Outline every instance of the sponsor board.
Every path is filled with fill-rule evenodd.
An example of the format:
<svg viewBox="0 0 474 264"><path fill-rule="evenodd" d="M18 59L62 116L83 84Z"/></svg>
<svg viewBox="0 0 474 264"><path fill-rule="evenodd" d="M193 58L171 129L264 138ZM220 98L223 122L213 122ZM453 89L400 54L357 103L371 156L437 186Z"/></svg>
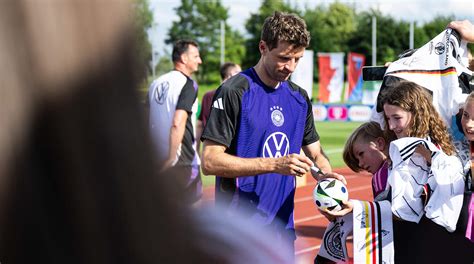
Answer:
<svg viewBox="0 0 474 264"><path fill-rule="evenodd" d="M315 121L334 121L343 122L347 121L354 122L365 122L369 121L372 111L373 105L364 105L358 104L354 105L348 104L341 105L319 104L313 104L312 108Z"/></svg>
<svg viewBox="0 0 474 264"><path fill-rule="evenodd" d="M349 107L348 113L349 121L361 122L365 122L370 120L370 118L372 111L372 106L364 105L353 105Z"/></svg>
<svg viewBox="0 0 474 264"><path fill-rule="evenodd" d="M325 121L327 118L327 109L325 105L319 104L313 104L312 108L313 112L314 120L317 121Z"/></svg>
<svg viewBox="0 0 474 264"><path fill-rule="evenodd" d="M348 107L344 105L329 105L328 108L328 121L346 121L348 117Z"/></svg>

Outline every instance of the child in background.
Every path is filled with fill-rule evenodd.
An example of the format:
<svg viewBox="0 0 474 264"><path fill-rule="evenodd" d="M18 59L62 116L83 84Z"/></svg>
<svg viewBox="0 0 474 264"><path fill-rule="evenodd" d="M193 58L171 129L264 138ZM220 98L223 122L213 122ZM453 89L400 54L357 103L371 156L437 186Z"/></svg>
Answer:
<svg viewBox="0 0 474 264"><path fill-rule="evenodd" d="M455 155L455 150L447 128L444 122L438 112L434 107L432 103L431 96L427 90L413 82L402 81L397 86L387 90L383 95L382 103L384 111L385 127L385 131L388 139L392 140L407 137L414 137L427 139L434 143L441 150L448 155ZM420 154L425 154L422 149L419 149ZM431 158L425 155L428 162Z"/></svg>
<svg viewBox="0 0 474 264"><path fill-rule="evenodd" d="M364 123L354 130L347 140L343 150L343 159L347 166L356 172L366 171L373 174L372 187L374 200L383 200L387 198L387 194L385 190L388 176L389 161L388 156L388 141L386 140L384 132L377 122L372 121L370 122ZM342 204L343 208L339 211L335 212L327 211L321 211L322 214L332 221L337 217L341 217L353 211L353 205L350 200Z"/></svg>
<svg viewBox="0 0 474 264"><path fill-rule="evenodd" d="M463 157L467 157L467 159L463 161L466 178L464 201L458 226L463 232L465 229L465 237L474 243L474 200L472 197L473 186L472 181L472 173L474 172L472 169L473 163L474 139L474 92L471 92L467 98L463 108L461 120L462 127L465 137L468 142L468 147L464 149L465 155L459 155Z"/></svg>
<svg viewBox="0 0 474 264"><path fill-rule="evenodd" d="M373 174L372 183L373 196L375 201L390 200L389 188L386 188L390 161L388 157L389 141L384 137L387 136L376 121L364 123L354 130L347 140L343 152L343 159L347 166L356 172L366 171ZM405 221L393 221L394 241L395 263L409 263L413 260L411 256L415 249L416 244L413 235L418 224ZM337 217L341 217L353 211L353 203L349 200L343 204L343 209L337 212L324 211L320 213L326 216L329 220L333 220ZM317 263L331 263L331 262L317 255Z"/></svg>
<svg viewBox="0 0 474 264"><path fill-rule="evenodd" d="M351 134L346 142L343 152L343 157L344 161L354 172L367 171L373 174L372 183L373 196L375 200L386 198L383 196L379 197L380 194L384 193L387 181L388 173L388 144L383 131L378 123L374 122L368 122L361 125Z"/></svg>
<svg viewBox="0 0 474 264"><path fill-rule="evenodd" d="M383 96L382 103L384 111L385 125L385 130L388 138L393 139L408 137L413 137L426 139L430 141L446 154L450 156L456 155L454 146L447 128L445 124L433 105L430 94L422 87L412 82L401 82L398 86L387 91ZM425 216L423 216L417 226L413 233L413 242L416 246L416 256L412 257L413 263L420 261L424 263L442 263L446 262L457 263L472 263L474 259L474 252L465 239L458 232L450 233L440 225L436 224ZM429 168L431 165L431 151L419 144L416 151L426 159ZM449 165L444 176L453 175L455 167ZM451 182L456 190L462 179L458 180L454 177L450 177L456 181ZM429 173L433 173L433 168L431 168ZM431 195L433 191L426 191ZM459 217L459 214L451 216ZM443 217L452 217L444 215Z"/></svg>
<svg viewBox="0 0 474 264"><path fill-rule="evenodd" d="M375 200L392 199L391 194L392 188L386 188L389 168L393 169L389 162L389 142L398 138L411 137L424 138L430 140L449 155L453 155L455 151L445 125L431 102L430 97L421 86L408 82L402 82L395 88L385 92L383 102L387 130L383 132L378 123L371 122L364 124L353 132L346 144L343 154L344 159L347 165L356 172L364 170L374 173L373 186ZM440 260L453 260L457 263L463 263L472 252L466 251L462 241L456 236L447 232L444 228L423 217L419 223L393 220L395 255L396 263L436 263ZM340 212L325 212L325 216L336 217L343 216L352 211L352 204L349 200ZM418 147L416 151L424 157L429 165L431 161L431 152L424 147ZM432 252L450 252L454 252L454 256L446 254L446 258ZM445 241L450 245L438 242ZM449 247L449 251L443 250Z"/></svg>

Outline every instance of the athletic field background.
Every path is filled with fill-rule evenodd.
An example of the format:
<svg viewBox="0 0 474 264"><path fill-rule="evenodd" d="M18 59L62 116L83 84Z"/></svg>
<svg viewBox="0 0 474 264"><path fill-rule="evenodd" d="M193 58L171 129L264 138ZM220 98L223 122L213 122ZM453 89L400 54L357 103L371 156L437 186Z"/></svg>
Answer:
<svg viewBox="0 0 474 264"><path fill-rule="evenodd" d="M324 151L327 155L333 168L347 167L343 161L342 156L342 151L346 141L349 136L355 128L362 124L361 122L315 122L317 131L318 131L320 137L320 141ZM202 175L203 185L208 186L213 185L215 181L215 176L206 176Z"/></svg>

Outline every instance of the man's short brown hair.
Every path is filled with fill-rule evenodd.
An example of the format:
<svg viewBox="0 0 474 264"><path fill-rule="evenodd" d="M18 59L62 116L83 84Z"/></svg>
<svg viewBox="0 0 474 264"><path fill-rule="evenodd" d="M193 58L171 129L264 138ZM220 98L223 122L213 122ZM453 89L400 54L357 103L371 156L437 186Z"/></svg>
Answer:
<svg viewBox="0 0 474 264"><path fill-rule="evenodd" d="M275 49L278 45L279 41L283 41L288 43L292 45L296 48L304 47L305 48L309 46L310 38L310 34L307 29L305 21L296 15L292 14L284 13L276 11L272 16L266 18L262 29L261 38L267 45L270 50Z"/></svg>

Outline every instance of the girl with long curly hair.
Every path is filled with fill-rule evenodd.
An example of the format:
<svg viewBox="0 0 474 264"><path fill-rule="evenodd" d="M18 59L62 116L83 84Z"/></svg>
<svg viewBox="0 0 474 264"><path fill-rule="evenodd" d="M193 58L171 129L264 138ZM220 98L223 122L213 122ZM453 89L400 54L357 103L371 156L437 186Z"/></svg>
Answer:
<svg viewBox="0 0 474 264"><path fill-rule="evenodd" d="M444 152L448 155L455 155L455 150L451 138L445 123L432 103L431 95L427 90L413 82L403 81L398 86L388 90L383 96L382 103L384 111L385 129L388 138L392 140L404 137L409 137L428 138Z"/></svg>
<svg viewBox="0 0 474 264"><path fill-rule="evenodd" d="M415 137L429 140L451 158L446 156L445 161L459 159L447 127L432 102L432 97L428 90L412 82L403 81L383 94L382 104L384 109L385 131L390 141L406 137ZM436 263L447 262L449 258L456 258L456 263L471 263L474 259L472 247L464 235L465 228L459 228L459 221L456 225L458 230L447 232L445 228L437 224L426 213L412 230L411 242L418 252L416 260L426 260L426 263ZM433 174L438 174L436 182L447 184L459 191L450 193L449 202L451 208L458 208L449 214L444 211L442 217L456 219L456 224L462 204L459 188L464 182L462 175L462 164L459 168L452 163L445 172L440 170ZM437 190L432 191L431 183L424 185L428 191L424 191L421 195L425 205L429 202ZM432 160L432 152L418 144L417 152L425 158L430 168ZM452 252L451 257L440 256L432 252L440 252L444 250ZM441 245L440 241L446 241L449 246ZM431 173L439 167L429 169ZM417 179L422 175L412 175ZM428 243L424 241L437 241L432 243ZM397 186L392 186L392 190Z"/></svg>

